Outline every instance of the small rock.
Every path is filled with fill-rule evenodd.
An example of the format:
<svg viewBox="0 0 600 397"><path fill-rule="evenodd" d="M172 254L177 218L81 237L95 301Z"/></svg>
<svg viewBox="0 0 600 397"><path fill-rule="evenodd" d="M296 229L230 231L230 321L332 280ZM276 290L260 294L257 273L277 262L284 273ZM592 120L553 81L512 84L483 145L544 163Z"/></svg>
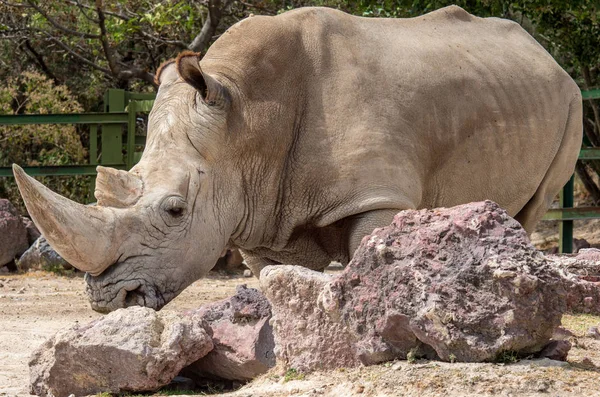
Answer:
<svg viewBox="0 0 600 397"><path fill-rule="evenodd" d="M542 349L542 350L538 355L538 357L543 358L548 358L552 360L563 361L567 360L568 353L572 346L571 342L564 340L558 340L556 341L552 341Z"/></svg>
<svg viewBox="0 0 600 397"><path fill-rule="evenodd" d="M245 269L247 270L244 270L243 276L247 278L249 278L253 276L252 271L249 269Z"/></svg>
<svg viewBox="0 0 600 397"><path fill-rule="evenodd" d="M547 392L550 386L548 382L543 380L539 380L536 384L536 391L541 392Z"/></svg>
<svg viewBox="0 0 600 397"><path fill-rule="evenodd" d="M272 327L269 323L271 316L270 304L267 300L258 290L241 285L237 287L235 295L222 301L212 303L190 312L206 321L211 332L214 343L214 349L208 354L182 371L182 375L197 380L204 378L212 378L242 381L246 381L266 372L275 365L274 343Z"/></svg>
<svg viewBox="0 0 600 397"><path fill-rule="evenodd" d="M557 340L561 340L570 338L575 336L571 331L561 326L558 326L554 331L553 336L552 334L552 339Z"/></svg>
<svg viewBox="0 0 600 397"><path fill-rule="evenodd" d="M167 384L175 377L182 368L204 356L213 348L213 344L202 319L196 316L181 316L166 312L157 312L149 308L131 307L126 309L117 310L86 325L72 327L58 332L34 352L29 363L30 371L30 392L42 396L51 394L57 397L66 397L72 393L78 395L88 395L104 392L115 393L154 390Z"/></svg>
<svg viewBox="0 0 600 397"><path fill-rule="evenodd" d="M599 339L600 341L600 332L599 327L593 326L587 330L586 336L595 339Z"/></svg>
<svg viewBox="0 0 600 397"><path fill-rule="evenodd" d="M23 288L19 289L17 293L20 294L24 294L25 290L26 290L25 287L21 287Z"/></svg>

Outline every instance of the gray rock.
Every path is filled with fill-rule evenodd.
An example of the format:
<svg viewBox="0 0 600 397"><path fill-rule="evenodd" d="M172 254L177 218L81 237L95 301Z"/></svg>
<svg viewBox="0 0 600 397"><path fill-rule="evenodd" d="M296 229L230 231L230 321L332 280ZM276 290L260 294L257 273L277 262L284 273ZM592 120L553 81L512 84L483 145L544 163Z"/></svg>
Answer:
<svg viewBox="0 0 600 397"><path fill-rule="evenodd" d="M487 201L444 209L403 211L397 214L391 226L378 229L364 239L347 268L338 276L334 277L293 266L268 266L260 274L261 287L272 306L277 359L286 367L304 371L317 369L370 364L406 357L409 352L415 356L470 362L493 361L502 351L515 351L520 355L538 353L547 345L566 308L566 293L561 276L552 263L533 247L521 226L494 203Z"/></svg>
<svg viewBox="0 0 600 397"><path fill-rule="evenodd" d="M36 270L41 270L54 271L58 269L68 270L74 268L54 250L43 236L40 236L18 260L18 266L21 271Z"/></svg>
<svg viewBox="0 0 600 397"><path fill-rule="evenodd" d="M41 234L32 220L26 217L21 217L24 226L25 226L27 233L27 238L29 246L31 246L41 235Z"/></svg>
<svg viewBox="0 0 600 397"><path fill-rule="evenodd" d="M586 335L588 337L595 339L600 340L600 326L593 326L589 328L588 329Z"/></svg>
<svg viewBox="0 0 600 397"><path fill-rule="evenodd" d="M27 231L16 208L12 204L11 202L5 199L0 199L0 267L13 263L14 259L26 251L29 246L27 239Z"/></svg>
<svg viewBox="0 0 600 397"><path fill-rule="evenodd" d="M269 302L258 290L241 285L237 287L235 295L224 300L206 305L190 313L205 320L212 333L214 348L211 352L182 371L183 376L196 380L204 378L221 379L244 381L250 380L268 371L275 363L273 331L269 323L271 312Z"/></svg>
<svg viewBox="0 0 600 397"><path fill-rule="evenodd" d="M569 341L565 340L555 340L557 341L552 341L542 349L542 350L538 355L538 357L543 358L548 358L552 360L561 361L567 361L567 357L572 345Z"/></svg>
<svg viewBox="0 0 600 397"><path fill-rule="evenodd" d="M150 391L166 385L175 378L181 369L205 355L214 347L203 319L193 315L181 316L166 312L157 313L153 309L138 307L118 310L88 324L59 331L34 352L29 363L30 371L30 391L39 396L45 396L50 393L56 397L65 397L72 393L76 395L87 395L105 392L116 393L136 391Z"/></svg>

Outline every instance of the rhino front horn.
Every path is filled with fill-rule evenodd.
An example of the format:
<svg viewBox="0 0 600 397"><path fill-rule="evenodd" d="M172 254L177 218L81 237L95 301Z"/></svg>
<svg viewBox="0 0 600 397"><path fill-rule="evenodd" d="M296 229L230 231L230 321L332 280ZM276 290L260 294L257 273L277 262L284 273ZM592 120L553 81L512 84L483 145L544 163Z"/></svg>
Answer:
<svg viewBox="0 0 600 397"><path fill-rule="evenodd" d="M87 206L74 202L55 193L25 173L23 169L17 165L13 163L13 172L19 189L28 211L35 223L49 243L63 258L79 270L87 272L94 276L98 275L116 261L115 243L116 217L113 209L98 207Z"/></svg>

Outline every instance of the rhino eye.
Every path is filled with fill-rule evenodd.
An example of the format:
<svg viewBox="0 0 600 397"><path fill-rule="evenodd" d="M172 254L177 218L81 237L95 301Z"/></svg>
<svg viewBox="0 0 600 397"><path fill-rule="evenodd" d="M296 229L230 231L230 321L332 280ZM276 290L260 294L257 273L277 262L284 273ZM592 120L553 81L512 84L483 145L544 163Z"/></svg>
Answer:
<svg viewBox="0 0 600 397"><path fill-rule="evenodd" d="M164 202L162 207L167 214L173 218L179 218L183 216L185 212L186 204L182 198L178 197L168 197Z"/></svg>
<svg viewBox="0 0 600 397"><path fill-rule="evenodd" d="M176 218L182 216L183 214L183 208L172 208L168 210L169 215Z"/></svg>

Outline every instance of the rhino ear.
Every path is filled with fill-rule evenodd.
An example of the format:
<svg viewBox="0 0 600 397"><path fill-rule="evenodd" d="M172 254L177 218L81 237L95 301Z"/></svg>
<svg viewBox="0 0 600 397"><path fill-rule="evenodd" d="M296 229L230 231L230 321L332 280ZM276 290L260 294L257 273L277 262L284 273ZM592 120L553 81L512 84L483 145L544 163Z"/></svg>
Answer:
<svg viewBox="0 0 600 397"><path fill-rule="evenodd" d="M182 52L176 60L178 73L183 80L198 90L205 102L209 105L217 105L222 103L226 97L226 89L214 78L201 70L200 64L201 54L192 52Z"/></svg>
<svg viewBox="0 0 600 397"><path fill-rule="evenodd" d="M158 86L177 80L179 76L178 75L176 67L176 59L172 59L166 61L162 63L155 74L154 83Z"/></svg>

